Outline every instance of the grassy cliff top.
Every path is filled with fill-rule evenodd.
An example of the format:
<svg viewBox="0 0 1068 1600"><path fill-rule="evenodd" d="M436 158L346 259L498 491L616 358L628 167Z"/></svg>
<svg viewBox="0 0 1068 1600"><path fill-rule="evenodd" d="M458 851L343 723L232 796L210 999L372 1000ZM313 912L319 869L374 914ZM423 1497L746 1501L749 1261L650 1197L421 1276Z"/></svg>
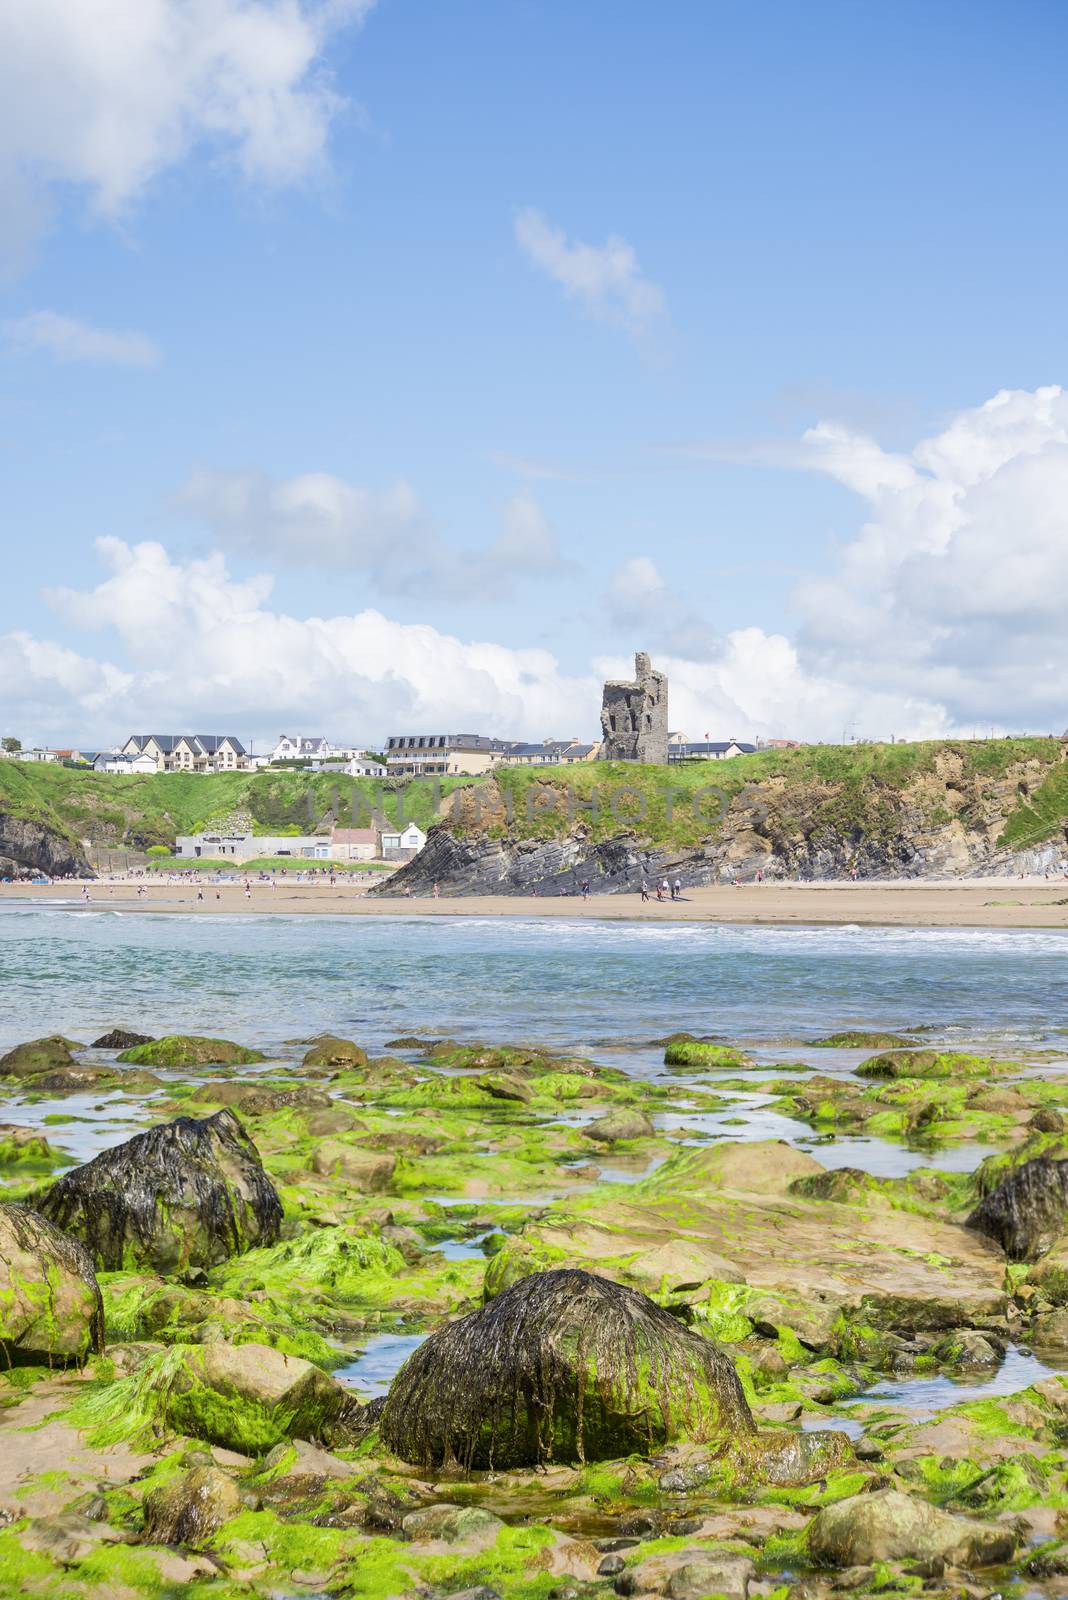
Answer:
<svg viewBox="0 0 1068 1600"><path fill-rule="evenodd" d="M989 799L1003 819L1000 844L1023 847L1053 837L1068 821L1068 766L1061 741L1045 737L806 747L770 750L719 762L688 762L664 768L625 763L590 763L558 768L502 767L493 776L512 813L506 831L528 837L558 835L581 821L600 839L630 827L656 842L686 845L714 834L727 808L752 794L773 800L778 809L825 807L827 825L846 827L889 825L892 808L905 790L920 797L934 824L956 813L965 822ZM291 770L204 775L166 774L127 777L4 759L0 764L0 813L43 823L73 842L85 839L140 848L172 844L176 836L230 824L261 834L298 834L366 824L377 807L427 828L436 820L440 797L482 782L465 777L410 781L399 795L379 780Z"/></svg>

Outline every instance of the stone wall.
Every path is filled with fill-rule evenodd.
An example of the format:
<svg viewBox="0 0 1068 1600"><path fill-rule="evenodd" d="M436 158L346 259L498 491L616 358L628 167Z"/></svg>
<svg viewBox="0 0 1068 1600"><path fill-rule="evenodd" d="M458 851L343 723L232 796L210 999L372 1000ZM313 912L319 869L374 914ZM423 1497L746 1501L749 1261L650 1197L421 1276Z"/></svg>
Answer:
<svg viewBox="0 0 1068 1600"><path fill-rule="evenodd" d="M635 655L635 679L631 681L609 681L604 684L601 720L603 738L599 759L666 764L668 757L668 684L666 675L652 669L649 656L642 651Z"/></svg>

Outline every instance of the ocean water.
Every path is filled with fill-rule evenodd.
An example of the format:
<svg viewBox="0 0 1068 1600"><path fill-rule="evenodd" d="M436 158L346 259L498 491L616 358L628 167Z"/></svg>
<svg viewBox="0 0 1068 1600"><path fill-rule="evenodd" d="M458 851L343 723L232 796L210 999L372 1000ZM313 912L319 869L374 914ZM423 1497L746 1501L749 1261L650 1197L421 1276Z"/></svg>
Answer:
<svg viewBox="0 0 1068 1600"><path fill-rule="evenodd" d="M539 919L184 916L116 911L0 908L0 1046L56 1030L84 1040L120 1023L150 1033L182 1031L217 1033L267 1048L329 1028L376 1047L395 1034L414 1032L491 1040L527 1040L604 1054L629 1043L636 1071L660 1061L660 1051L644 1056L640 1043L682 1028L767 1047L767 1061L797 1058L789 1044L851 1025L932 1029L939 1040L987 1046L1068 1047L1068 936L1056 932L672 925ZM831 1066L832 1052L817 1052L821 1071Z"/></svg>

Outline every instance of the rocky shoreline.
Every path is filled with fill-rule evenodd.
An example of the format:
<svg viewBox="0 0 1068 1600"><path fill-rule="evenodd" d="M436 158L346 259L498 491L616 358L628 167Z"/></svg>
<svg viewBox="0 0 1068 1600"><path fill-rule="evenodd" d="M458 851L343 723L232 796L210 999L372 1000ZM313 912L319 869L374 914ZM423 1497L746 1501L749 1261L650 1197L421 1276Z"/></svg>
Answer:
<svg viewBox="0 0 1068 1600"><path fill-rule="evenodd" d="M372 1057L357 1042L325 1034L269 1055L209 1036L150 1037L117 1029L89 1046L54 1036L18 1045L0 1059L9 1102L121 1094L136 1133L78 1168L62 1155L62 1117L39 1129L13 1119L2 1134L0 1427L0 1567L29 1595L439 1596L515 1600L621 1595L829 1600L836 1594L1062 1594L1065 1442L1068 1434L1068 1073L1068 1055L999 1059L933 1043L921 1032L834 1035L805 1047L827 1070L779 1059L773 1068L726 1039L680 1035L659 1041L663 1067L653 1078L559 1051L405 1036ZM755 1103L767 1122L809 1132L800 1142L729 1135ZM896 1175L830 1163L837 1147L869 1151L900 1152Z"/></svg>

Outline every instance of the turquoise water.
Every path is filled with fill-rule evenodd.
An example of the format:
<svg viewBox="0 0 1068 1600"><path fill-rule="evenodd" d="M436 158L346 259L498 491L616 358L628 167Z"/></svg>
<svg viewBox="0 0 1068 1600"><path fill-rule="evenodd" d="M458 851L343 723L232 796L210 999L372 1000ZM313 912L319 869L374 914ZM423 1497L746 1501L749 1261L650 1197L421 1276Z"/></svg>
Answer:
<svg viewBox="0 0 1068 1600"><path fill-rule="evenodd" d="M1061 933L850 928L753 928L552 920L194 916L30 908L0 909L0 1045L57 1030L85 1039L119 1023L150 1033L189 1031L219 1033L264 1047L330 1027L376 1048L393 1035L411 1031L489 1039L534 1039L571 1048L593 1048L684 1029L779 1046L853 1024L906 1028L924 1023L950 1042L1062 1045L1068 1040L1068 939ZM635 1071L661 1058L638 1050ZM824 1071L832 1053L818 1053Z"/></svg>

